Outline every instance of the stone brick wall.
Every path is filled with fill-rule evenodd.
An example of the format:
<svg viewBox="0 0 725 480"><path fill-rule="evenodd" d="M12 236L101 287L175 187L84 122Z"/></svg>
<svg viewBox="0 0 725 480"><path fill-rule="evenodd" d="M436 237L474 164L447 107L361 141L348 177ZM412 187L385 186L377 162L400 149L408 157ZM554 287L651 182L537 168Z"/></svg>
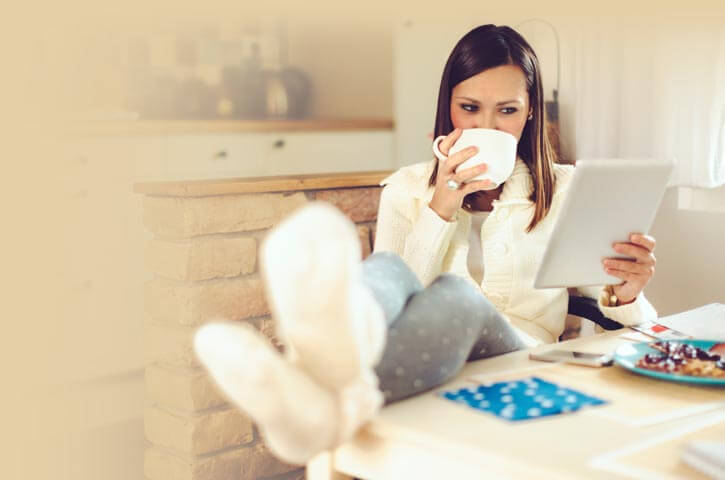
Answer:
<svg viewBox="0 0 725 480"><path fill-rule="evenodd" d="M298 466L283 464L270 454L249 418L228 404L201 367L193 352L192 341L194 330L206 321L221 318L241 322L249 322L265 334L279 348L259 272L258 249L267 231L286 216L309 201L320 200L334 204L357 224L364 257L371 252L380 191L379 186L324 190L207 196L145 196L144 201L144 223L154 236L147 246L146 266L155 276L145 287L146 394L145 429L148 444L145 456L145 475L148 480L234 480L277 478L303 478L305 473Z"/></svg>

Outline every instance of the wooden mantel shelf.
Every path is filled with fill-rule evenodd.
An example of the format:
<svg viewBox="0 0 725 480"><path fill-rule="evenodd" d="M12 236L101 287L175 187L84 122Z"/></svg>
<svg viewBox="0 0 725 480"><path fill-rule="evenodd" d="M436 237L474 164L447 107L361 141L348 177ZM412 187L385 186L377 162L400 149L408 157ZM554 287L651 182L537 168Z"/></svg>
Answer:
<svg viewBox="0 0 725 480"><path fill-rule="evenodd" d="M195 197L222 195L311 190L376 186L393 171L368 171L366 172L355 172L259 177L204 180L153 182L136 183L133 192L146 195L161 196Z"/></svg>
<svg viewBox="0 0 725 480"><path fill-rule="evenodd" d="M324 131L377 130L391 130L393 126L393 120L388 118L311 118L299 120L213 120L140 120L92 121L72 122L66 126L72 133L85 135L149 135L172 134L221 133L244 133Z"/></svg>

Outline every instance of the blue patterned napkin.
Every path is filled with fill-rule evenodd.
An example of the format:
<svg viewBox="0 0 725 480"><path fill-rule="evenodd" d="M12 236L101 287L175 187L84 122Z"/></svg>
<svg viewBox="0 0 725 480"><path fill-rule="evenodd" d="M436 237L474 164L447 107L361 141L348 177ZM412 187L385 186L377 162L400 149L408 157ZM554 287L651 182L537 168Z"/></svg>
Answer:
<svg viewBox="0 0 725 480"><path fill-rule="evenodd" d="M511 421L517 421L576 411L584 407L606 404L604 400L584 394L578 391L560 386L535 377L528 377L521 380L473 386L451 391L442 391L437 394L446 399L463 404L475 409L489 412L501 418Z"/></svg>

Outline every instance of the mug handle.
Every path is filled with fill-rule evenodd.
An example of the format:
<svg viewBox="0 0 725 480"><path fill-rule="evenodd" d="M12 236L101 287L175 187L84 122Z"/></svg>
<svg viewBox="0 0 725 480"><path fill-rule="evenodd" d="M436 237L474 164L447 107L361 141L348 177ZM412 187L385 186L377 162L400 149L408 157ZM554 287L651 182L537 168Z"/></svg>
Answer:
<svg viewBox="0 0 725 480"><path fill-rule="evenodd" d="M439 161L443 162L447 160L447 156L444 155L439 149L439 145L440 141L447 137L443 135L440 136L434 139L432 146L433 152L435 156Z"/></svg>

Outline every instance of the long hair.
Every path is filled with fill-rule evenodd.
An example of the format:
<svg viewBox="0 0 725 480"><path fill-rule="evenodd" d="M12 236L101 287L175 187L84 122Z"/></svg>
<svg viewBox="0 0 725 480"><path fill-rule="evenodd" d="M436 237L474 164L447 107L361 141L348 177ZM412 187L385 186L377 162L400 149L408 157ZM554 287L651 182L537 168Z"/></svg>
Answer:
<svg viewBox="0 0 725 480"><path fill-rule="evenodd" d="M533 118L526 123L517 147L517 154L527 165L533 178L533 190L529 199L535 204L533 217L527 228L528 233L545 217L551 206L555 181L553 167L556 157L546 133L546 120L544 110L544 96L538 58L531 47L522 36L510 27L489 24L477 27L460 39L449 56L443 72L439 91L434 132L434 138L451 133L453 129L450 112L451 95L453 88L461 82L490 68L505 65L516 65L524 72ZM438 160L428 184L435 186L438 169Z"/></svg>

